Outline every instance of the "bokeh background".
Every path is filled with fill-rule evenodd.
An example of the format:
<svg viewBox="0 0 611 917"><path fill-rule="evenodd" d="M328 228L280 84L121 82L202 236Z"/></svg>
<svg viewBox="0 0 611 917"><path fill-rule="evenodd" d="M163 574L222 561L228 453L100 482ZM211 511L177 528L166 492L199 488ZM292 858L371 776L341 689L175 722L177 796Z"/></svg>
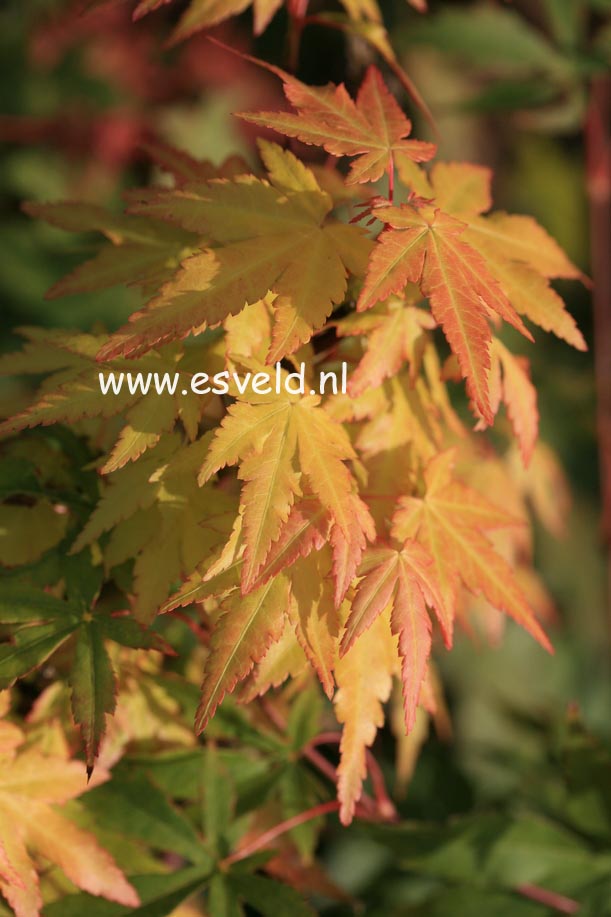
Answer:
<svg viewBox="0 0 611 917"><path fill-rule="evenodd" d="M22 200L85 199L120 209L122 189L147 182L152 167L141 145L154 136L216 162L234 152L253 158L253 135L230 112L277 104L281 93L274 78L196 36L178 47L164 48L164 40L180 9L180 0L133 25L126 1L79 18L69 0L5 0L0 6L0 128L1 158L0 330L2 351L14 347L19 325L90 328L97 322L115 329L138 305L134 294L122 289L46 302L44 291L93 250L93 239L72 237L30 220L20 210ZM542 439L556 452L573 496L562 537L536 525L536 563L554 600L558 620L552 631L557 655L544 659L528 637L512 627L499 647L479 646L460 638L453 654L439 658L453 733L428 738L401 807L403 816L442 823L452 814L478 811L490 804L525 805L559 796L558 741L567 731L567 714L604 743L611 738L611 613L607 592L609 559L602 539L593 352L594 327L591 291L572 282L560 288L591 349L583 355L542 332L528 354L539 395ZM585 130L592 80L606 80L611 47L610 4L545 0L475 4L432 0L425 16L401 0L381 3L393 45L403 65L429 105L439 128L441 157L492 165L496 208L534 214L587 274L592 273ZM393 852L355 829L345 836L330 829L324 845L325 862L346 888L369 900L369 913L389 913L384 902L405 902L396 913L416 913L422 882L402 875ZM304 31L298 75L313 83L345 80L354 87L375 52L337 30L313 26ZM214 31L220 39L283 64L285 13L280 11L265 34L253 42L249 13ZM19 382L0 382L0 413L13 412L24 395ZM416 122L418 137L431 137L430 128L391 75L389 81ZM393 739L387 734L380 745L387 769L392 772ZM551 508L565 501L560 483L545 499ZM453 897L453 913L460 913L460 898Z"/></svg>

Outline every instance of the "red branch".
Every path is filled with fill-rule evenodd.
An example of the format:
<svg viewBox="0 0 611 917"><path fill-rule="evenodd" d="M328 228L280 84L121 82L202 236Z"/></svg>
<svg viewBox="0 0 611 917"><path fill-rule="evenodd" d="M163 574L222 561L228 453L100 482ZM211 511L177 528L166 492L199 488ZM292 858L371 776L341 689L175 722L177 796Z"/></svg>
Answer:
<svg viewBox="0 0 611 917"><path fill-rule="evenodd" d="M599 444L602 499L602 523L603 535L609 548L608 567L608 599L611 615L611 263L609 259L608 246L611 235L611 182L610 173L611 141L609 127L611 116L611 76L600 76L592 82L585 132L587 167L587 187L590 211L590 237L592 268L594 283L594 337L597 402L597 421Z"/></svg>
<svg viewBox="0 0 611 917"><path fill-rule="evenodd" d="M523 883L514 890L522 896L542 904L562 914L573 914L578 913L580 907L579 903L575 900L541 887L527 883Z"/></svg>

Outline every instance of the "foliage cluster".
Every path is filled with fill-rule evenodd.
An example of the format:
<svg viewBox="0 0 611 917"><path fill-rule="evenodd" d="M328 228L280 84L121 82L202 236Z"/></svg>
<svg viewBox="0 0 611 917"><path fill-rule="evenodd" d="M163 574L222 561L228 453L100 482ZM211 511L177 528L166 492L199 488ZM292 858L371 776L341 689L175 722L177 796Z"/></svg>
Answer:
<svg viewBox="0 0 611 917"><path fill-rule="evenodd" d="M409 913L452 914L461 907L534 917L581 902L583 914L605 914L609 884L609 757L573 720L554 745L566 768L538 794L525 790L526 806L480 817L463 814L448 827L401 823L371 748L388 715L396 741L398 784L408 782L430 721L444 737L449 718L431 649L452 646L455 627L496 642L509 616L549 651L550 600L532 565L531 511L555 532L561 524L556 501L563 482L555 457L538 439L537 393L515 341L551 333L580 351L586 342L551 281L587 280L535 218L492 210L491 170L470 163L437 161L435 143L412 138L412 126L376 65L368 67L353 97L343 85L309 86L277 65L247 58L281 80L289 110L241 113L261 133L256 164L233 155L218 166L157 141L147 146L156 167L151 186L127 191L125 214L74 201L26 205L29 214L67 232L101 236L99 251L52 287L51 298L129 285L145 303L116 332L23 328L23 350L0 357L3 375L32 375L39 387L28 405L0 425L0 561L4 567L0 600L0 891L18 917L48 916L202 914L197 894L205 889L206 914L311 914L310 904L348 914L355 905L315 858L323 817L337 811L342 826L357 821L374 848L418 877L408 890ZM99 372L258 372L279 361L285 374L304 361L309 368L308 389L319 372L351 366L348 394L262 395L233 386L228 395L100 393ZM316 16L369 42L417 102L420 97L396 62L375 3L344 2L344 13ZM192 1L172 36L177 41L249 6ZM308 4L289 2L289 59L297 55ZM254 1L254 30L262 31L281 4ZM389 866L388 909L399 878ZM26 719L19 718L29 691L35 698ZM137 17L163 4L140 2Z"/></svg>

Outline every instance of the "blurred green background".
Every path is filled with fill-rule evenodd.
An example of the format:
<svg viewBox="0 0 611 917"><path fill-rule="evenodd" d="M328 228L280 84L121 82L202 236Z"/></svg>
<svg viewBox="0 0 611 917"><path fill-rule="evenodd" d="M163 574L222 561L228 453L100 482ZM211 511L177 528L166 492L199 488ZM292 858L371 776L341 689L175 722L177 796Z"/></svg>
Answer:
<svg viewBox="0 0 611 917"><path fill-rule="evenodd" d="M80 261L93 244L29 220L20 210L22 200L85 199L120 208L122 189L147 182L151 169L140 144L154 134L199 156L219 161L233 151L252 157L252 138L230 112L273 103L280 97L274 80L211 46L201 35L170 51L162 47L180 2L132 25L127 2L79 20L66 0L5 0L0 9L0 117L2 216L0 263L2 350L15 346L14 328L26 324L90 328L96 321L115 328L137 305L134 293L119 290L46 302L45 289ZM497 811L544 811L588 838L592 889L586 914L606 914L611 871L601 885L593 863L611 822L611 768L601 749L581 732L580 721L605 743L611 738L610 615L606 593L607 563L599 528L599 494L590 292L569 282L561 290L591 349L585 355L542 333L528 353L539 394L542 438L557 452L569 478L573 500L565 538L558 540L536 527L536 563L557 605L556 655L547 659L527 636L512 627L499 648L482 648L460 638L453 654L438 657L453 725L453 741L429 737L400 810L405 817L443 824L450 815ZM591 81L608 72L611 41L608 0L587 3L559 0L501 3L430 2L427 15L420 15L403 0L381 3L393 45L402 63L431 108L440 132L440 157L492 165L496 208L534 214L587 274L591 271L583 130ZM474 895L461 907L463 873L472 885L477 866L447 851L441 866L423 860L414 872L401 868L401 843L355 828L346 834L330 829L323 846L326 864L343 885L368 902L367 913L537 915L555 912L534 901ZM304 31L299 75L313 83L344 79L353 87L375 52L340 32L315 26ZM283 63L285 15L281 10L264 36L253 43L248 12L217 32L223 39ZM590 748L582 783L608 794L576 803L567 797L563 755L578 755ZM547 840L528 834L507 842L518 861L546 848ZM8 414L21 397L15 383L1 383L0 409ZM380 750L392 784L394 750L391 735L383 735ZM579 870L579 858L563 861L555 849L551 872ZM424 119L403 95L420 137L431 136ZM481 822L479 844L505 828ZM448 832L429 843L436 851L453 840ZM454 891L450 901L445 894L447 868Z"/></svg>

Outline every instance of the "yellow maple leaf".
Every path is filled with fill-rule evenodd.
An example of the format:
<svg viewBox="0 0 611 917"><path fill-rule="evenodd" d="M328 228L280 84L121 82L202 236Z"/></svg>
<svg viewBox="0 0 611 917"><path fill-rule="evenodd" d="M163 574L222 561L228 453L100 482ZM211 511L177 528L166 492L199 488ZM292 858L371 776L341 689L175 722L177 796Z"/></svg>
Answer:
<svg viewBox="0 0 611 917"><path fill-rule="evenodd" d="M338 721L343 724L338 772L338 796L340 803L340 819L345 826L352 821L356 806L362 794L362 787L366 772L366 750L372 745L378 729L383 725L384 719L383 705L389 698L392 686L392 677L398 670L398 657L396 639L391 633L387 612L384 612L338 662L335 671L338 688L334 698L335 711Z"/></svg>
<svg viewBox="0 0 611 917"><path fill-rule="evenodd" d="M320 405L320 397L311 395L298 399L288 396L253 404L241 401L231 406L215 436L200 474L201 484L223 467L240 462L240 476L247 481L240 500L243 508L246 551L242 577L242 590L248 592L279 536L282 524L287 521L295 495L299 493L297 473L303 476L311 493L332 519L330 539L333 548L336 604L340 603L354 575L367 540L374 536L373 523L368 510L356 493L356 484L345 462L357 458L344 428L332 420Z"/></svg>

